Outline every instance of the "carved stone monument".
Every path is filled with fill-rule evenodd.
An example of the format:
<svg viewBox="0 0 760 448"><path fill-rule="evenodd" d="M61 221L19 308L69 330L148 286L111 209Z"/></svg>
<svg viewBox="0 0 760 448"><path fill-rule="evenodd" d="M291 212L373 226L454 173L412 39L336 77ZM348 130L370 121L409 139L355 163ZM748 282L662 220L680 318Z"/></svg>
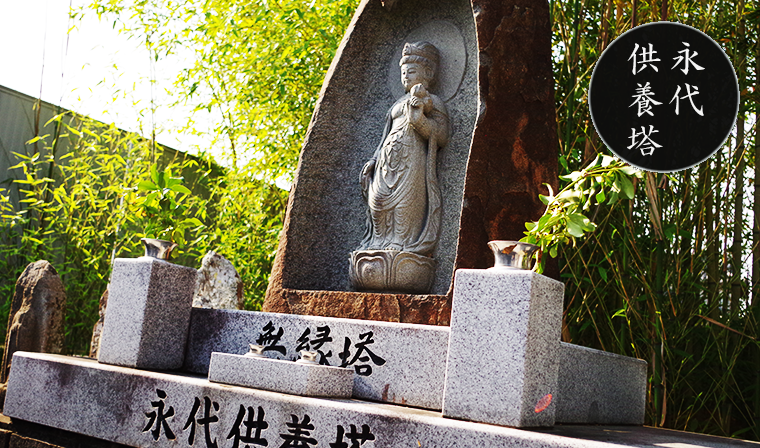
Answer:
<svg viewBox="0 0 760 448"><path fill-rule="evenodd" d="M441 222L441 194L437 173L437 151L448 143L450 131L449 119L445 104L438 96L428 92L435 82L441 54L433 44L426 42L406 43L400 63L401 69L401 81L407 93L395 102L387 114L383 137L372 158L365 164L361 174L361 184L363 195L368 204L366 233L360 249L351 253L351 285L360 290L403 291L427 293L432 286L436 264L431 256L438 244Z"/></svg>
<svg viewBox="0 0 760 448"><path fill-rule="evenodd" d="M494 262L486 243L491 240L520 240L526 221L539 219L544 207L537 194L547 192L543 184L557 185L557 144L551 62L551 33L548 4L532 0L505 2L493 0L401 0L388 7L379 1L362 1L329 70L303 146L263 311L439 325L449 325L455 269L491 267ZM432 137L407 125L409 112L423 117L437 129ZM437 77L404 83L401 69L421 68L423 76L435 64ZM413 158L402 163L410 169L402 174L393 156L403 144Z"/></svg>
<svg viewBox="0 0 760 448"><path fill-rule="evenodd" d="M492 263L486 242L493 237L518 239L526 220L535 218L539 182L556 180L556 139L550 74L548 10L545 1L467 1L363 0L327 78L302 155L265 308L283 313L194 308L189 305L196 271L155 259L115 260L99 361L20 351L14 354L4 411L12 420L52 427L136 447L217 446L315 446L393 448L402 446L575 447L610 447L608 432L582 438L562 436L574 429L560 426L542 432L506 428L548 426L558 422L643 424L646 404L646 362L559 342L563 297L563 284L525 269L530 252L507 240L493 247L506 262L494 269L458 269L452 285L454 267L489 267ZM615 446L641 446L634 428L625 428L632 440ZM421 325L377 320L402 321L452 325ZM376 321L330 317L340 315Z"/></svg>

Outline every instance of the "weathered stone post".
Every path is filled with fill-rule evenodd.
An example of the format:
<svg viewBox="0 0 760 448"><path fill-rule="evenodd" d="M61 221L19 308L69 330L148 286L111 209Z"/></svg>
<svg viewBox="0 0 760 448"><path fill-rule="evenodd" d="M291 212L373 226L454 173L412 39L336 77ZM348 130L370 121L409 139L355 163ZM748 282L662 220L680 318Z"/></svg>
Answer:
<svg viewBox="0 0 760 448"><path fill-rule="evenodd" d="M40 260L28 265L17 280L9 314L4 353L0 373L0 408L4 400L6 385L13 355L17 351L24 351L46 353L61 353L63 346L65 309L66 299L64 286L55 268L47 260Z"/></svg>

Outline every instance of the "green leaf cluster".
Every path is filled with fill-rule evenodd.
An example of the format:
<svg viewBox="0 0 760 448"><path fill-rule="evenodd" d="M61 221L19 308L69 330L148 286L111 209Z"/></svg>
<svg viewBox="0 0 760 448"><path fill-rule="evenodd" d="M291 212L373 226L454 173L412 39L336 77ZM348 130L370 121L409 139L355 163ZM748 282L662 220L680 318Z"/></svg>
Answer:
<svg viewBox="0 0 760 448"><path fill-rule="evenodd" d="M597 226L586 216L591 210L593 206L602 204L613 205L620 199L633 199L635 191L632 179L643 177L643 172L612 157L599 154L591 163L581 170L559 177L566 185L555 195L549 185L545 184L549 190L549 195L539 195L540 200L548 207L538 221L526 223L525 236L521 241L538 245L540 249L536 266L537 273L543 272L545 261L541 254L546 253L555 258L561 246L570 242L575 246L576 239L584 237L586 233L594 231Z"/></svg>
<svg viewBox="0 0 760 448"><path fill-rule="evenodd" d="M77 16L94 11L100 16L120 24L124 32L144 43L156 58L180 51L194 54L194 62L179 73L176 79L174 92L177 104L192 106L197 113L209 113L218 118L218 124L208 131L199 131L191 118L185 131L210 134L217 146L223 148L233 167L245 170L244 166L252 162L259 178L274 179L291 179L297 162L300 148L326 72L357 4L357 0L314 1L310 0L208 0L192 2L145 0L135 3L112 0L94 0L88 7L76 12Z"/></svg>
<svg viewBox="0 0 760 448"><path fill-rule="evenodd" d="M98 303L107 283L112 258L116 255L140 254L131 230L143 226L135 214L136 208L131 187L149 167L150 145L134 134L69 113L54 116L44 127L55 131L31 140L20 152L13 153L18 162L9 171L9 183L0 190L0 290L4 297L12 297L15 281L27 264L45 258L56 268L66 287L67 299L65 350L70 353L86 353L93 325L98 315ZM10 300L6 300L1 312L0 323L6 323Z"/></svg>
<svg viewBox="0 0 760 448"><path fill-rule="evenodd" d="M184 186L182 177L173 177L170 165L164 170L159 171L156 164L152 164L150 170L150 180L142 180L137 185L137 190L146 194L137 202L148 221L145 233L146 237L152 238L167 239L181 245L186 244L185 231L189 228L195 228L200 231L204 224L197 218L187 216L187 208L183 205L185 199L192 194L190 190Z"/></svg>

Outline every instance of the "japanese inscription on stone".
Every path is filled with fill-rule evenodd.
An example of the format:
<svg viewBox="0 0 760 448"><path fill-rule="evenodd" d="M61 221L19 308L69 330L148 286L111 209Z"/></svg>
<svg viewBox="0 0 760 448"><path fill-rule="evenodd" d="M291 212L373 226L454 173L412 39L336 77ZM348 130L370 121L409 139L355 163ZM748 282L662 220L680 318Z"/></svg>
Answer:
<svg viewBox="0 0 760 448"><path fill-rule="evenodd" d="M369 425L358 422L348 422L336 425L333 439L321 441L312 436L316 423L309 414L298 415L290 414L290 418L283 422L268 421L266 408L254 403L239 404L234 422L230 428L217 427L220 423L220 412L231 412L223 408L220 404L208 396L196 397L192 404L187 403L190 410L186 419L175 413L175 406L166 404L170 398L165 390L156 389L156 401L150 401L149 410L145 412L146 424L141 430L156 442L160 439L171 440L180 440L180 445L214 448L228 447L233 448L264 446L287 448L306 448L319 445L334 448L361 448L367 442L375 441L375 437ZM185 425L179 426L178 422L183 421Z"/></svg>
<svg viewBox="0 0 760 448"><path fill-rule="evenodd" d="M370 376L373 372L373 367L381 366L386 363L385 359L376 353L376 349L372 347L375 342L373 330L358 334L354 339L347 336L335 341L331 334L331 329L329 325L323 325L313 329L308 327L303 330L298 338L294 352L298 354L301 350L316 351L319 355L318 362L323 365L342 367L353 367L358 376ZM285 359L288 349L280 342L284 335L284 328L275 326L270 320L263 328L255 342L264 347L264 354L268 351L278 353L283 356L274 356L278 359ZM294 356L291 360L295 360Z"/></svg>

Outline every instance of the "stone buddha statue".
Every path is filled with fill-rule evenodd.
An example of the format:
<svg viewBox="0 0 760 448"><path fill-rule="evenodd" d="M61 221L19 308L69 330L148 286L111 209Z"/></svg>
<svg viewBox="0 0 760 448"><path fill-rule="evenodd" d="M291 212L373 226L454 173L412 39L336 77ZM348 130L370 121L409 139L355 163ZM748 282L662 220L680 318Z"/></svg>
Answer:
<svg viewBox="0 0 760 448"><path fill-rule="evenodd" d="M351 254L351 278L356 289L413 292L427 292L431 286L436 264L432 257L439 239L441 223L441 194L437 176L437 151L448 143L450 131L448 114L443 101L430 91L435 85L440 56L436 47L426 41L405 44L400 62L402 83L406 92L390 109L387 115L383 136L373 156L363 167L360 178L362 193L368 205L366 233L359 249Z"/></svg>

